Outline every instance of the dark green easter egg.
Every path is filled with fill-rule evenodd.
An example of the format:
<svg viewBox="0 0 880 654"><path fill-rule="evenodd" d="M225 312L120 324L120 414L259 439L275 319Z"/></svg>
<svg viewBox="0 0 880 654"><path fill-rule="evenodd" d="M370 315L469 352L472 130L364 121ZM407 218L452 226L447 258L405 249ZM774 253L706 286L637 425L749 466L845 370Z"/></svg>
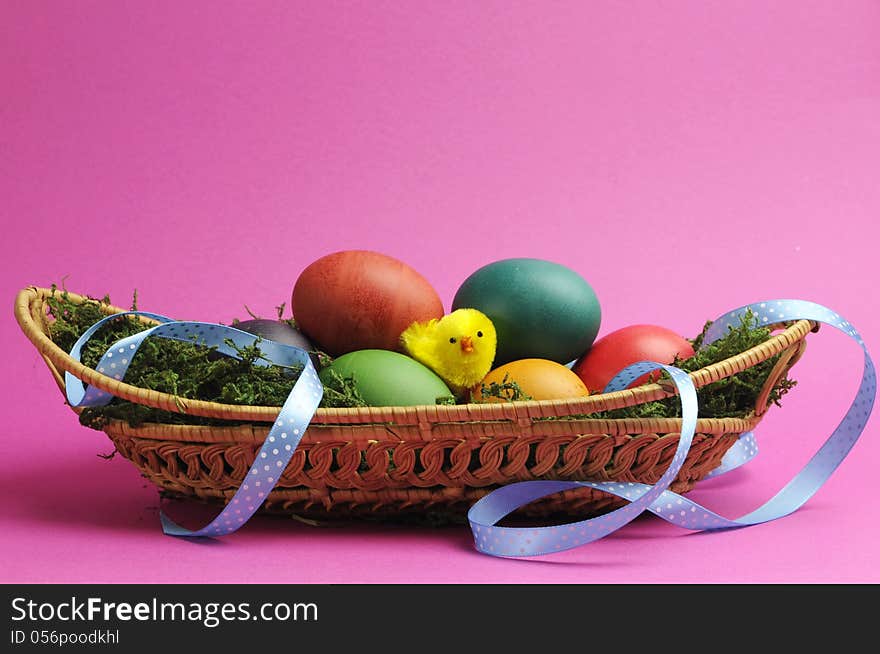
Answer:
<svg viewBox="0 0 880 654"><path fill-rule="evenodd" d="M498 336L497 352L494 366L498 366L518 359L537 358L549 359L563 364L575 360L589 348L598 334L601 318L600 306L593 288L581 275L566 266L545 260L529 258L512 258L491 263L476 271L465 280L454 296L452 310L469 307L480 310L494 322Z"/></svg>
<svg viewBox="0 0 880 654"><path fill-rule="evenodd" d="M328 383L331 369L344 378L353 377L355 387L369 406L399 406L434 405L438 397L447 397L453 394L439 376L422 364L407 356L393 351L376 349L366 349L347 353L333 360L331 364L318 373L323 383Z"/></svg>

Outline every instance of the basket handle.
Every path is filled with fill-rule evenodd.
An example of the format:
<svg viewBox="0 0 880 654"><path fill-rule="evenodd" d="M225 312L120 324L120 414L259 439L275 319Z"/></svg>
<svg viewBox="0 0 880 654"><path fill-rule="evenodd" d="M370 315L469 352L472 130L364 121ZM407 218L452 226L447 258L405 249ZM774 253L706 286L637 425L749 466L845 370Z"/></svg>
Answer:
<svg viewBox="0 0 880 654"><path fill-rule="evenodd" d="M769 374L756 399L754 413L755 417L760 417L768 410L770 401L770 396L773 390L776 386L788 373L791 368L800 360L806 348L806 340L801 340L787 348L780 354L779 358Z"/></svg>

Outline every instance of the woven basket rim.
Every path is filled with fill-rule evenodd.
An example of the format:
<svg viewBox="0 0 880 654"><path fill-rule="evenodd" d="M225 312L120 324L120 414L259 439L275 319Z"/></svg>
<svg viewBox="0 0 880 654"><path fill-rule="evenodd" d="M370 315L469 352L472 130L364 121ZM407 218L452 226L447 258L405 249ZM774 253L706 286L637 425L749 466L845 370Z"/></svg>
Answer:
<svg viewBox="0 0 880 654"><path fill-rule="evenodd" d="M670 382L662 381L610 393L593 394L584 398L557 400L535 400L498 403L393 407L319 408L311 421L314 425L416 424L429 429L434 424L452 423L515 422L525 426L547 418L567 419L644 403L676 395L675 388ZM23 332L40 353L52 372L58 387L64 392L64 372L68 372L84 382L121 398L155 408L196 416L246 422L274 422L281 407L231 405L183 398L131 385L104 375L76 361L48 337L44 300L54 292L66 292L70 299L80 303L94 299L68 291L30 286L19 290L15 303L15 316ZM807 319L764 325L770 328L785 327L764 342L734 356L689 374L694 385L698 388L735 374L764 361L803 341L807 334L818 329L818 324ZM619 419L640 430L653 428L656 419ZM128 311L114 305L101 303L102 309L107 315ZM740 426L743 419L732 419ZM147 324L155 322L142 317ZM617 420L601 420L611 424ZM591 421L589 417L578 421Z"/></svg>
<svg viewBox="0 0 880 654"><path fill-rule="evenodd" d="M387 442L427 443L450 438L468 441L486 441L500 436L484 433L488 423L484 421L473 425L484 429L476 435L461 430L463 423L431 423L431 429L420 429L410 424L411 430L402 435L397 430L402 426L383 423L360 423L344 427L333 423L312 423L302 436L301 443L308 444L334 442L359 443ZM103 428L107 433L122 437L153 441L173 441L180 444L241 443L262 444L272 425L268 423L247 423L217 426L161 423L143 423L135 427L121 419L110 419ZM681 432L682 418L670 418L598 419L584 419L543 421L529 425L528 434L518 432L517 439L543 442L556 436L556 432L575 432L581 434L603 434L610 437L636 434L676 434ZM719 435L735 433L740 434L753 430L761 420L761 416L752 415L742 418L698 418L695 433Z"/></svg>

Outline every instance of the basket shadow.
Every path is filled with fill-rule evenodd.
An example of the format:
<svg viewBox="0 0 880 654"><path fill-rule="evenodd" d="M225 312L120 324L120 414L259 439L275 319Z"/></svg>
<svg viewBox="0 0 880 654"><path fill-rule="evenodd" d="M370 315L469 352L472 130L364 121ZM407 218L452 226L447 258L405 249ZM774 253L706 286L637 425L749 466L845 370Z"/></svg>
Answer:
<svg viewBox="0 0 880 654"><path fill-rule="evenodd" d="M48 530L71 530L95 529L108 533L166 538L161 527L160 510L176 523L186 528L195 529L205 526L221 511L220 505L187 498L163 497L159 489L133 469L127 461L120 458L100 465L99 473L84 470L82 459L50 462L40 466L24 466L8 471L0 482L0 490L7 499L4 513L7 520L35 534ZM455 546L465 543L469 535L467 528L460 526L421 527L410 524L387 524L374 520L347 519L318 522L318 526L311 526L282 515L256 514L244 528L262 538L288 537L292 531L334 532L344 537L357 538L369 534L371 538L386 538L391 541L403 534L421 535L434 534ZM194 546L212 546L231 545L228 540L209 538L176 538L178 542L190 543Z"/></svg>
<svg viewBox="0 0 880 654"><path fill-rule="evenodd" d="M60 527L69 529L96 528L103 531L163 537L159 515L160 509L181 526L195 529L205 525L219 513L220 506L189 499L162 498L157 487L134 470L126 460L118 459L100 464L100 474L91 474L93 469L84 470L82 460L67 460L41 466L20 467L7 473L2 481L7 499L6 512L8 517L35 530ZM314 527L295 522L288 516L258 514L246 526L262 536L289 536L291 526L297 530L333 531L341 536L355 538L369 534L371 538L387 538L393 540L404 534L443 540L453 550L479 557L487 556L476 550L469 527L459 524L436 526L388 523L374 520L350 519L323 522ZM585 556L566 560L550 555L535 557L504 557L506 561L543 566L598 567L613 565L632 565L632 560L622 561L608 551L598 554L594 551ZM675 529L650 530L625 528L606 537L612 541L640 541L705 535L705 532L691 532ZM717 491L747 482L751 473L741 469L718 478L702 481L698 488L710 493L693 493L709 498ZM196 546L229 544L221 539L198 538L179 538ZM631 526L646 525L659 519L647 512L636 518Z"/></svg>
<svg viewBox="0 0 880 654"><path fill-rule="evenodd" d="M163 498L158 487L131 469L128 461L108 462L108 474L83 476L81 462L59 462L50 466L21 468L7 474L0 489L8 499L6 506L6 517L37 532L46 529L93 529L131 535L149 535L165 538L161 527L160 510L181 526L195 530L209 523L220 511L221 506L183 499ZM198 546L226 544L221 539L197 538L178 538ZM270 524L274 521L255 518L254 523ZM70 480L77 478L75 486Z"/></svg>
<svg viewBox="0 0 880 654"><path fill-rule="evenodd" d="M143 532L160 530L160 497L153 484L135 474L133 480L128 462L108 462L108 475L91 475L84 472L81 460L61 461L36 467L23 467L10 471L4 477L2 491L7 498L6 515L19 523L31 523L35 529L55 528L59 526L99 528L112 531Z"/></svg>

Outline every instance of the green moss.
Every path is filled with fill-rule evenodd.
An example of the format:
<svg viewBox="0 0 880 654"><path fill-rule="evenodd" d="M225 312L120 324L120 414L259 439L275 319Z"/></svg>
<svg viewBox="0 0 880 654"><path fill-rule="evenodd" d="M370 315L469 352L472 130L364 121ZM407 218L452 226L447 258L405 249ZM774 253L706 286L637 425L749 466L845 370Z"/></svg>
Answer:
<svg viewBox="0 0 880 654"><path fill-rule="evenodd" d="M346 377L341 376L336 370L331 369L327 371L322 381L324 388L324 394L322 400L321 406L326 408L343 407L363 407L368 405L358 390L355 381L354 376Z"/></svg>
<svg viewBox="0 0 880 654"><path fill-rule="evenodd" d="M481 384L480 389L480 395L482 399L491 398L497 398L509 401L527 401L533 398L525 393L516 381L509 379L506 373L501 382L492 381L489 385Z"/></svg>
<svg viewBox="0 0 880 654"><path fill-rule="evenodd" d="M697 390L700 418L728 417L744 417L753 411L758 395L780 355L776 356L736 374L708 385ZM699 335L691 341L695 351L695 356L682 360L675 359L674 365L688 372L693 372L736 355L767 340L771 334L769 329L759 326L756 318L751 311L744 314L736 327L729 327L726 334L706 347L702 347L704 337L712 322L707 322ZM590 417L619 418L681 417L681 407L677 397L669 397L662 400L595 414ZM783 377L771 391L768 401L778 406L782 397L797 384L794 380ZM662 376L669 378L665 371Z"/></svg>
<svg viewBox="0 0 880 654"><path fill-rule="evenodd" d="M126 382L142 388L147 388L186 399L196 399L233 405L282 406L303 368L257 364L263 357L259 338L253 345L238 349L230 340L225 342L235 349L240 358L225 356L212 347L164 338L152 338L144 341L132 359L126 375ZM48 312L54 319L50 326L50 338L68 352L82 333L106 314L100 309L110 304L109 297L89 298L81 304L74 303L66 292L53 287L53 295L47 299ZM147 422L214 425L232 422L160 410L114 398L107 406L85 408L79 417L82 424L99 429L103 427L108 419L123 419L134 427ZM149 325L131 316L123 316L102 326L82 349L81 360L84 365L94 368L107 349L118 340L147 329ZM340 406L340 396L358 407L357 398L343 379L338 389L331 389L325 396L325 406ZM136 310L136 295L132 307Z"/></svg>

